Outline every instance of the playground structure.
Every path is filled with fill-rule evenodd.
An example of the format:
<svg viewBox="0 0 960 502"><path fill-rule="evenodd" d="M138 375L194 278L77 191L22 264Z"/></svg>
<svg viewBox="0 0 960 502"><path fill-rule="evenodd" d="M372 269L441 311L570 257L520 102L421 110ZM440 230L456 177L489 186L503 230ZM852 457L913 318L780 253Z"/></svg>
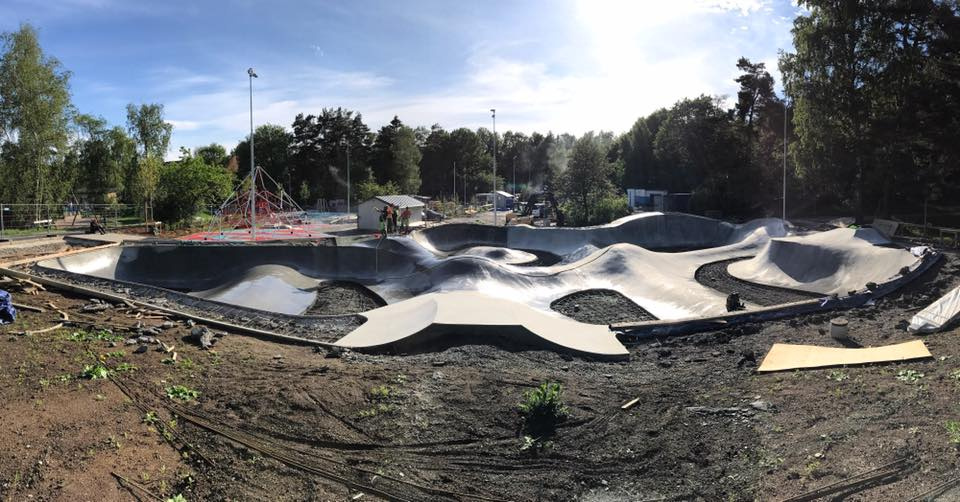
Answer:
<svg viewBox="0 0 960 502"><path fill-rule="evenodd" d="M284 191L282 187L258 165L250 174L241 181L233 193L215 212L214 219L205 231L189 235L180 239L190 241L218 241L237 242L324 238L329 236L322 233L310 219L305 211Z"/></svg>

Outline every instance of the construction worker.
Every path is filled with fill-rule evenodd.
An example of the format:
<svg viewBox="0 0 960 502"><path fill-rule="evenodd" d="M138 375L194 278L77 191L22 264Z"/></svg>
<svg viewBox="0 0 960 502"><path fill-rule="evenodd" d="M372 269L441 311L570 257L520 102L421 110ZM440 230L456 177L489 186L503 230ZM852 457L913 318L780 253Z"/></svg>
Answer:
<svg viewBox="0 0 960 502"><path fill-rule="evenodd" d="M379 214L380 231L381 237L385 237L387 233L387 205L382 209L378 209L377 211Z"/></svg>
<svg viewBox="0 0 960 502"><path fill-rule="evenodd" d="M388 204L385 208L385 214L387 226L387 232L391 233L395 231L395 227L396 219L394 210L392 206Z"/></svg>
<svg viewBox="0 0 960 502"><path fill-rule="evenodd" d="M404 233L409 233L409 221L411 216L411 212L409 207L404 207L401 216L401 221L402 229Z"/></svg>

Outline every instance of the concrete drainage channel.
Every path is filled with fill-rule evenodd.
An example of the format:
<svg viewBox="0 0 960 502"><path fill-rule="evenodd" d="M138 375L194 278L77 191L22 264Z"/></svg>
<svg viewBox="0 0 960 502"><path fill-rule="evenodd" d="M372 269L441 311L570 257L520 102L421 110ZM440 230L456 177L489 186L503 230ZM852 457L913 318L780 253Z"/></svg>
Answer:
<svg viewBox="0 0 960 502"><path fill-rule="evenodd" d="M344 247L265 244L245 245L133 243L40 260L31 269L14 272L118 299L127 298L161 308L290 341L340 346L369 351L405 351L487 341L498 344L513 337L524 343L603 358L628 356L623 344L646 337L681 334L814 312L857 307L897 289L928 269L940 256L934 252L915 253L895 246L872 229L843 229L807 234L789 234L780 220L759 220L739 225L683 214L648 213L625 218L606 226L577 229L515 227L497 228L468 225L438 226L411 236ZM333 308L317 295L350 293L352 289L359 314ZM747 310L728 313L724 302L732 287L742 291ZM531 255L560 257L546 261L531 264ZM694 249L686 252L659 252L649 249ZM478 315L479 304L490 310ZM350 284L348 289L329 286Z"/></svg>

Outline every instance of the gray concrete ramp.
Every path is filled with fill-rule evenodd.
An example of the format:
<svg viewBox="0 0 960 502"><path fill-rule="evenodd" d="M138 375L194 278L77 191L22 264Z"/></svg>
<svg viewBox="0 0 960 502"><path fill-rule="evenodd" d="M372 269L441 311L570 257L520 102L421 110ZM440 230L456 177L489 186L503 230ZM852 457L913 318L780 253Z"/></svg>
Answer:
<svg viewBox="0 0 960 502"><path fill-rule="evenodd" d="M335 343L340 346L355 349L383 350L393 348L400 350L413 347L423 348L432 344L443 345L450 342L449 337L488 336L509 337L520 343L570 351L578 354L602 358L622 359L629 356L629 352L607 327L576 322L557 315L539 311L518 302L497 298L474 292L450 292L429 294L366 312L367 322Z"/></svg>

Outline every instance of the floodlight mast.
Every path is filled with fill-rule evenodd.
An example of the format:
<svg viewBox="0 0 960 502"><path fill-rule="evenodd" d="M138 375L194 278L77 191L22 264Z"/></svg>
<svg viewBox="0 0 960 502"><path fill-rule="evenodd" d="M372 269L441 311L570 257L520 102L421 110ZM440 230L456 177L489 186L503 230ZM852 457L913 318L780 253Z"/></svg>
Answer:
<svg viewBox="0 0 960 502"><path fill-rule="evenodd" d="M254 156L254 140L253 117L252 80L258 77L253 68L248 68L247 72L249 80L250 118L250 175L251 179L250 200L250 223L253 241L256 242L256 174Z"/></svg>

